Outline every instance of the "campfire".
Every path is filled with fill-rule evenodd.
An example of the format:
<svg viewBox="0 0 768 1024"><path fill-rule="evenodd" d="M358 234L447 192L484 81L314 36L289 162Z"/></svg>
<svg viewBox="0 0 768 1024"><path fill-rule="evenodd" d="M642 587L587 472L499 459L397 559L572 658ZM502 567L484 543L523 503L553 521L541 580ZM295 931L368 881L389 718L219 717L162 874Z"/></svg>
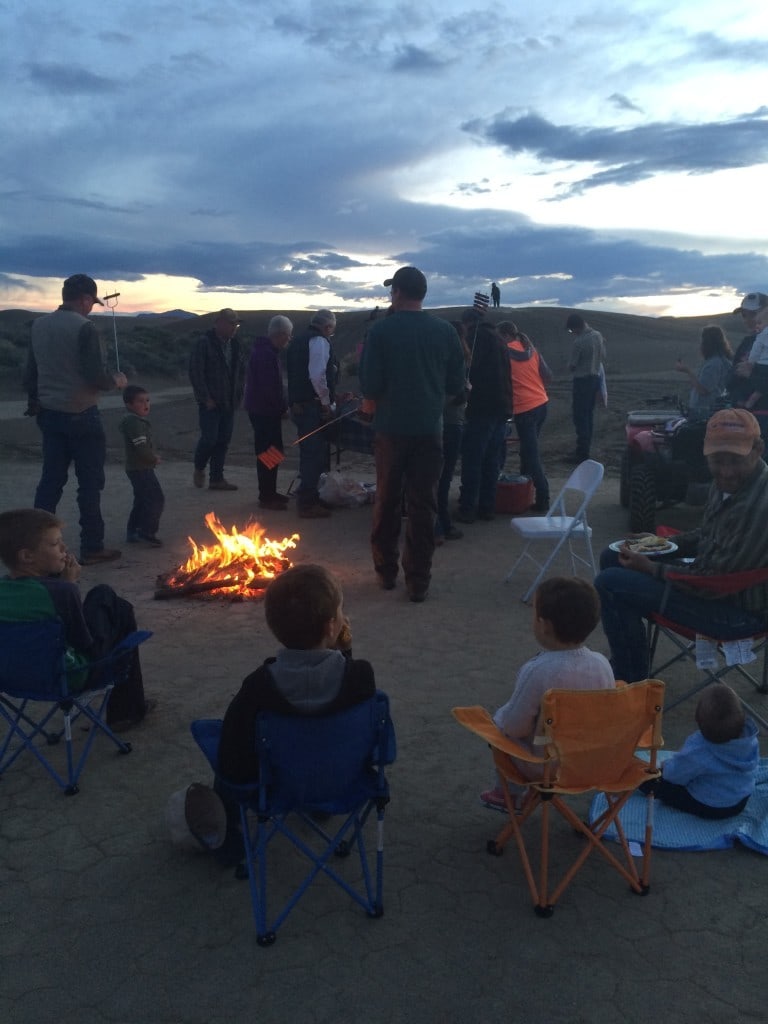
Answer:
<svg viewBox="0 0 768 1024"><path fill-rule="evenodd" d="M284 552L295 548L300 536L296 534L278 541L268 538L263 527L256 522L249 522L241 533L234 525L228 533L213 511L204 516L206 525L218 541L210 546L200 546L190 537L192 553L186 562L172 573L158 576L154 598L161 599L185 596L218 595L238 599L250 599L260 597L263 590L273 578L292 565Z"/></svg>

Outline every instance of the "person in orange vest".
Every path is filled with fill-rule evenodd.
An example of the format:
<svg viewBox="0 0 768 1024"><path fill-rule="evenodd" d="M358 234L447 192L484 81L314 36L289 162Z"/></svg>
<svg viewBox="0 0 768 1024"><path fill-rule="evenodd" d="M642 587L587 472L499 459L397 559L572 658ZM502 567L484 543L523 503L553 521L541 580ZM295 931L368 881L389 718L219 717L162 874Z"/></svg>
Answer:
<svg viewBox="0 0 768 1024"><path fill-rule="evenodd" d="M520 473L531 478L535 488L535 502L531 510L536 514L544 514L549 510L550 497L549 484L541 463L538 439L547 415L548 401L546 386L552 379L552 374L545 361L528 337L512 321L503 321L497 325L497 332L505 343L508 351L513 394L513 415L519 441L520 463Z"/></svg>

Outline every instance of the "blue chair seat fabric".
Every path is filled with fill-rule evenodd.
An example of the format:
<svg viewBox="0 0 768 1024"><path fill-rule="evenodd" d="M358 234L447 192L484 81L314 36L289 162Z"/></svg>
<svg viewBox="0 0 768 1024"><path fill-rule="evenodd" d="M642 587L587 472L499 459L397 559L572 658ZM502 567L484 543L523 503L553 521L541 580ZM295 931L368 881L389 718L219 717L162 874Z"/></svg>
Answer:
<svg viewBox="0 0 768 1024"><path fill-rule="evenodd" d="M396 759L396 742L387 695L379 691L371 699L329 716L288 716L263 711L257 718L254 740L259 760L259 778L251 785L231 784L216 772L221 721L208 719L193 721L190 730L216 775L218 792L239 805L254 922L260 946L273 943L278 929L318 875L329 877L373 918L383 914L383 821L390 790L384 769ZM268 845L279 834L310 862L305 876L270 919L268 912L268 894L272 887L268 862ZM335 864L338 856L357 851L362 877L351 882ZM377 822L375 849L369 852L365 824L373 814Z"/></svg>
<svg viewBox="0 0 768 1024"><path fill-rule="evenodd" d="M113 689L126 679L130 668L130 653L153 634L148 631L134 631L103 658L88 665L88 681L83 689L83 665L68 666L64 627L60 620L0 623L0 714L8 726L0 747L0 776L26 751L35 757L55 782L70 796L78 792L78 783L97 735L103 733L123 754L131 751L131 745L121 740L106 724L106 711ZM76 760L72 732L72 724L81 717L88 721L88 732ZM65 741L66 774L57 768L46 748L55 746L63 737Z"/></svg>

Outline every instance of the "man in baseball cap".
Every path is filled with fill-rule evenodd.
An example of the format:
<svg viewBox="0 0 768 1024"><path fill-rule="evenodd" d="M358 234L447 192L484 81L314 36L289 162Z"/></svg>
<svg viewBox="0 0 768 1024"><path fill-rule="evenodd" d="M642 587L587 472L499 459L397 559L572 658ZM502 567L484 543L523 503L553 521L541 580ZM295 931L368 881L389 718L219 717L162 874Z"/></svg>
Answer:
<svg viewBox="0 0 768 1024"><path fill-rule="evenodd" d="M707 422L703 451L713 479L699 528L675 535L676 557L693 557L687 566L674 565L675 582L665 580L666 568L662 560L648 558L624 546L618 554L618 566L603 555L595 586L601 598L603 628L611 650L611 662L616 679L632 682L649 677L650 670L646 625L649 616L664 607L664 617L699 634L724 641L752 636L764 629L768 603L768 587L763 583L746 585L737 592L719 596L696 586L694 578L744 572L768 566L768 467L761 457L764 448L757 419L746 409L733 408L717 411ZM679 575L691 576L691 585L679 580Z"/></svg>
<svg viewBox="0 0 768 1024"><path fill-rule="evenodd" d="M768 309L768 295L761 292L750 292L744 296L741 303L733 312L741 315L746 333L737 347L732 360L732 369L726 381L726 388L733 404L747 406L757 418L764 439L768 437L768 367L752 361L751 354L757 331L757 316L763 310Z"/></svg>
<svg viewBox="0 0 768 1024"><path fill-rule="evenodd" d="M97 294L97 283L87 274L75 274L64 280L62 288L62 303L54 313L34 319L24 381L28 396L30 413L35 414L42 437L43 466L34 501L34 507L54 514L68 479L69 466L73 463L78 483L77 498L80 516L80 563L86 565L105 563L120 558L121 550L104 546L105 526L100 507L100 496L105 483L106 438L98 407L98 401L102 393L126 387L127 379L122 372L108 370L105 345L89 315L95 304L103 305Z"/></svg>

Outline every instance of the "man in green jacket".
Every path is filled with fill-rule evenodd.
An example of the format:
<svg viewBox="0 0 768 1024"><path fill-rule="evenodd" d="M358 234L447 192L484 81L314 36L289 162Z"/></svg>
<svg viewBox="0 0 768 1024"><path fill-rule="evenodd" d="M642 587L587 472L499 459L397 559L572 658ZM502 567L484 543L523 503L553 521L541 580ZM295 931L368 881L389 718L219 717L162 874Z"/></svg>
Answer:
<svg viewBox="0 0 768 1024"><path fill-rule="evenodd" d="M386 590L394 589L399 566L399 537L404 496L407 519L402 565L409 598L415 602L425 601L430 583L436 509L436 490L442 467L442 411L446 397L463 393L465 372L464 359L458 336L453 326L421 309L427 290L427 279L417 267L401 267L384 285L391 288L391 308L388 315L371 326L363 351L360 369L361 386L365 399L376 404L373 420L377 484L371 539L373 561L380 585Z"/></svg>

